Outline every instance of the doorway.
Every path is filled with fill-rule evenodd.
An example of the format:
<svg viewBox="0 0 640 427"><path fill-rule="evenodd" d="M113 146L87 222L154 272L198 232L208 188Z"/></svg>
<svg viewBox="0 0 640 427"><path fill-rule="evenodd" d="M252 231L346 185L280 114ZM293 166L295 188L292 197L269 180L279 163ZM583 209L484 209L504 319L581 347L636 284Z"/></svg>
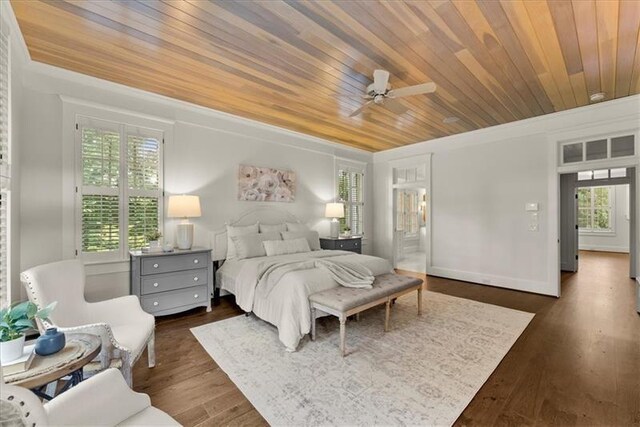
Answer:
<svg viewBox="0 0 640 427"><path fill-rule="evenodd" d="M395 208L395 252L396 268L419 273L426 273L427 266L426 241L427 236L426 229L426 188L422 187L397 188L394 190Z"/></svg>
<svg viewBox="0 0 640 427"><path fill-rule="evenodd" d="M590 258L592 261L595 253L615 253L626 254L629 262L628 274L629 278L635 279L637 274L636 203L635 199L636 189L636 168L620 168L616 169L589 170L576 173L564 174L560 176L561 190L561 272L578 272L580 268L581 250L594 252Z"/></svg>

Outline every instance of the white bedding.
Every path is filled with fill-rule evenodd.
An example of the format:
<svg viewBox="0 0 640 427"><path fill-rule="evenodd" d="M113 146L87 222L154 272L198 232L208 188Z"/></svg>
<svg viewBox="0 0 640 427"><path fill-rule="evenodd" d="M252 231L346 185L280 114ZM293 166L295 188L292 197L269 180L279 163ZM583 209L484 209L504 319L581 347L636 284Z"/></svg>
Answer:
<svg viewBox="0 0 640 427"><path fill-rule="evenodd" d="M335 257L357 263L369 269L375 276L391 272L393 267L387 260L372 256L355 254L351 252L322 250L295 254L226 261L217 273L221 288L234 294L238 305L247 312L252 312L262 319L276 326L279 332L279 338L289 350L295 350L301 338L309 333L311 324L309 302L308 298L310 294L339 286L327 269L315 268L291 271L283 275L277 284L267 292L262 293L254 274L264 262L280 261L284 262L301 261L320 258L330 260Z"/></svg>

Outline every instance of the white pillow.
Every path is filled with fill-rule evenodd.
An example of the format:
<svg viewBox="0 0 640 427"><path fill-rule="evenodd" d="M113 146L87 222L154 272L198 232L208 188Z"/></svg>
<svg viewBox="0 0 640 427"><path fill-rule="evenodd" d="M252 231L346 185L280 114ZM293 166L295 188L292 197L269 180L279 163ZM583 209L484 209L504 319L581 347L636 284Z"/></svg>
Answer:
<svg viewBox="0 0 640 427"><path fill-rule="evenodd" d="M287 231L286 225L285 223L277 224L264 224L260 223L259 225L260 233L265 233L276 232L278 233Z"/></svg>
<svg viewBox="0 0 640 427"><path fill-rule="evenodd" d="M321 249L319 239L319 235L317 231L309 230L304 231L294 232L289 231L281 233L284 241L295 239L304 238L306 239L311 250L315 251Z"/></svg>
<svg viewBox="0 0 640 427"><path fill-rule="evenodd" d="M290 254L307 252L311 252L307 241L304 237L299 239L287 240L280 240L264 241L263 243L267 256L272 256Z"/></svg>
<svg viewBox="0 0 640 427"><path fill-rule="evenodd" d="M258 234L259 230L259 226L257 222L256 224L247 226L233 226L227 225L227 254L226 259L229 260L236 258L236 249L232 239L232 237L245 235L252 234Z"/></svg>
<svg viewBox="0 0 640 427"><path fill-rule="evenodd" d="M238 236L233 236L232 240L235 246L237 259L260 257L267 256L262 242L268 240L280 240L281 238L280 233L276 232L267 233L250 234Z"/></svg>
<svg viewBox="0 0 640 427"><path fill-rule="evenodd" d="M287 230L285 231L296 232L308 231L309 229L305 224L299 223L293 223L287 222L286 224ZM281 230L284 231L286 230Z"/></svg>

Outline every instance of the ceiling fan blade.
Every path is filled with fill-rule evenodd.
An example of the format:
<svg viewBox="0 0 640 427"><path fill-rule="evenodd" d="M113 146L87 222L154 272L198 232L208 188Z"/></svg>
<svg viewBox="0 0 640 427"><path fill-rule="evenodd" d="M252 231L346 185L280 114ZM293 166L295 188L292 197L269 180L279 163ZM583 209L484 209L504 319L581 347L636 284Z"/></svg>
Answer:
<svg viewBox="0 0 640 427"><path fill-rule="evenodd" d="M400 115L408 111L408 110L403 104L398 101L394 99L386 99L382 105L389 110L394 113Z"/></svg>
<svg viewBox="0 0 640 427"><path fill-rule="evenodd" d="M387 89L390 74L387 70L378 69L373 72L374 81L373 86L374 84L374 90L378 93L385 93Z"/></svg>
<svg viewBox="0 0 640 427"><path fill-rule="evenodd" d="M391 90L388 96L392 98L397 98L414 95L430 93L434 92L436 89L435 83L432 82L428 83L422 84Z"/></svg>
<svg viewBox="0 0 640 427"><path fill-rule="evenodd" d="M349 117L353 117L359 115L359 114L373 103L373 101L369 101L367 102L357 109L350 114Z"/></svg>

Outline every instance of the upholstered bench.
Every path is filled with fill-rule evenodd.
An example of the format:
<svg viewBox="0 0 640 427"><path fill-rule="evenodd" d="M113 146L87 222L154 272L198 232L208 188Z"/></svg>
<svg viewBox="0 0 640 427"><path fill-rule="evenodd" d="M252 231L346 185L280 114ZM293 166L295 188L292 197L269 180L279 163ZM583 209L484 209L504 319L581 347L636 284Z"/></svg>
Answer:
<svg viewBox="0 0 640 427"><path fill-rule="evenodd" d="M376 276L372 289L351 288L340 286L310 295L311 317L311 338L315 341L317 310L338 317L340 322L340 350L343 357L345 356L346 320L349 316L356 315L363 311L378 305L386 304L385 320L384 327L386 333L389 329L390 312L392 301L409 292L417 291L418 301L418 316L422 311L422 279L389 273Z"/></svg>

